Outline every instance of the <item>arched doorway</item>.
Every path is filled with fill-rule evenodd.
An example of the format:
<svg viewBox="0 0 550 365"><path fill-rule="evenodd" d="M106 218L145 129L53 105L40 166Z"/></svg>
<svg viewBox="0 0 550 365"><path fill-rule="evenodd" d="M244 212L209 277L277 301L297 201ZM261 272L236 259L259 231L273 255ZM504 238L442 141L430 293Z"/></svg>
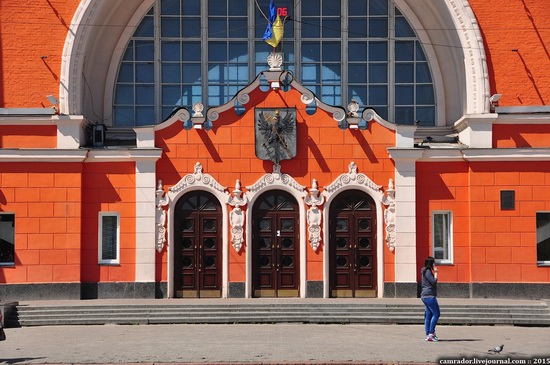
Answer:
<svg viewBox="0 0 550 365"><path fill-rule="evenodd" d="M373 199L365 192L358 190L348 190L338 195L330 206L329 219L329 297L377 297L376 242L376 208Z"/></svg>
<svg viewBox="0 0 550 365"><path fill-rule="evenodd" d="M299 264L299 210L296 200L288 193L278 190L264 193L258 199L253 209L252 227L253 231L252 240L252 296L257 297L298 297L300 277Z"/></svg>
<svg viewBox="0 0 550 365"><path fill-rule="evenodd" d="M213 194L204 191L195 191L184 195L177 202L174 215L174 296L188 298L215 297L221 297L222 285L222 212L220 204Z"/></svg>

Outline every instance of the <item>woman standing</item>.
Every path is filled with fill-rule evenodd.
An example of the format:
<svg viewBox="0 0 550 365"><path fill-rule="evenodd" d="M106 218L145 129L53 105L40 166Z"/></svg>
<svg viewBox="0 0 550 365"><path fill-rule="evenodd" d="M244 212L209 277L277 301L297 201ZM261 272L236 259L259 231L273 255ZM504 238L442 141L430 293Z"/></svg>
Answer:
<svg viewBox="0 0 550 365"><path fill-rule="evenodd" d="M437 286L438 270L435 266L435 260L433 256L428 256L425 261L424 266L421 270L422 280L421 299L425 306L425 323L426 341L439 341L439 339L434 332L440 315L440 311L437 299Z"/></svg>

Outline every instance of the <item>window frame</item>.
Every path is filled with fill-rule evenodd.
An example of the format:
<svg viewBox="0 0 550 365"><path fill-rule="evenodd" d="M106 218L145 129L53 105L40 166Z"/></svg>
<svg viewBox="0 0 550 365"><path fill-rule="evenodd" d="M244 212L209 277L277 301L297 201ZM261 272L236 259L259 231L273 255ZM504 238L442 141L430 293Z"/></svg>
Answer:
<svg viewBox="0 0 550 365"><path fill-rule="evenodd" d="M387 78L384 84L356 83L355 87L375 90L381 86L385 88L385 103L380 100L362 103L361 109L371 107L378 111L381 116L390 123L403 124L412 124L419 119L420 113L426 113L434 118L433 122L421 126L438 126L444 123L445 109L441 99L442 88L439 69L433 48L414 14L409 12L403 12L393 0L388 0L388 30L394 29L397 18L405 20L414 32L414 36L400 35L399 41L413 41L421 46L425 63L428 67L430 82L416 80L411 84L414 88L413 95L413 104L405 107L412 110L415 116L412 120L396 120L397 111L401 106L396 105L395 96L395 33L390 34L385 38L388 43L388 60L383 64L387 65ZM248 64L249 79L243 87L256 77L258 69L267 69L259 66L266 62L258 60L256 49L258 45L266 46L257 33L256 16L248 16L249 33L248 38L249 45ZM166 85L162 80L160 72L162 65L160 61L160 51L155 46L155 93L154 120L151 124L160 124L169 113L170 105L163 102L161 89ZM341 47L343 57L340 62L340 95L342 106L346 106L352 97L351 85L349 79L347 62L345 58L348 43L353 40L347 36L347 23L343 22L342 27ZM289 57L293 60L285 60L286 68L293 72L297 80L301 80L302 69L300 46L296 44L303 28L297 22L292 22L288 25L293 28L294 39L285 39L286 43L291 42L294 52L289 53L285 52L285 58ZM114 98L118 83L119 63L113 65L112 93L113 98L106 97L106 110L113 115L110 119L111 125L116 128L131 128L131 125L115 124L116 105ZM430 85L434 104L418 104L416 100L417 88ZM211 83L204 81L198 86L202 91L201 103L207 108L219 106L210 104L208 88ZM201 18L203 24L208 20L207 1L201 1ZM152 1L152 5L147 12L152 11L153 18L158 20L160 16L156 2ZM203 31L200 40L201 44L207 44L218 39L208 37L207 32ZM349 10L347 4L342 0L341 7L342 18L346 19ZM208 68L204 66L209 62L202 62L201 80L207 80ZM250 15L257 11L254 1L248 1L248 11ZM207 46L203 46L201 52L203 61L208 60ZM162 44L160 33L155 30L154 43ZM294 5L297 19L301 19L301 6ZM128 34L128 42L136 39L133 34ZM134 126L142 125L134 116ZM123 42L119 45L126 50L127 42ZM317 39L325 42L333 38L321 38ZM378 38L367 37L368 43ZM223 38L229 43L235 39ZM416 59L414 68L420 67ZM239 90L239 86L231 85L235 90ZM137 107L133 105L134 114ZM135 19L138 24L142 21ZM183 87L181 82L178 87Z"/></svg>
<svg viewBox="0 0 550 365"><path fill-rule="evenodd" d="M120 213L111 211L98 212L98 265L116 265L120 264ZM116 254L116 259L103 259L103 217L116 217L116 233L115 242L116 246L115 250Z"/></svg>
<svg viewBox="0 0 550 365"><path fill-rule="evenodd" d="M440 265L453 265L454 263L453 253L454 249L453 240L453 216L452 211L448 210L433 210L431 216L431 220L432 228L431 232L432 246L432 255L435 259L436 263ZM447 220L448 224L447 229L447 259L440 259L436 258L436 238L435 219L436 215L443 215L447 216ZM444 252L445 250L444 244L442 248Z"/></svg>
<svg viewBox="0 0 550 365"><path fill-rule="evenodd" d="M13 248L13 261L9 262L0 262L0 267L11 267L15 266L15 240L16 236L15 229L16 217L15 212L0 212L0 215L11 215L13 218L13 234L12 238Z"/></svg>
<svg viewBox="0 0 550 365"><path fill-rule="evenodd" d="M546 214L550 216L550 211L537 211L535 214L535 225L536 233L535 231L536 239L536 245L538 245L539 241L539 237L538 218L539 214ZM550 266L550 260L539 260L538 253L538 251L536 255L536 260L537 266ZM548 222L550 223L550 218L549 216ZM535 250L537 251L537 249L535 246Z"/></svg>

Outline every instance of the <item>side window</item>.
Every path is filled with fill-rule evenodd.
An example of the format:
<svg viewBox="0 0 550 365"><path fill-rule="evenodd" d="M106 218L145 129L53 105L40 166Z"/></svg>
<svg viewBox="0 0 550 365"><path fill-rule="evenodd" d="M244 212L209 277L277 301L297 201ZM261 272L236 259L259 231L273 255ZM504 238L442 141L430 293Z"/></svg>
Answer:
<svg viewBox="0 0 550 365"><path fill-rule="evenodd" d="M0 213L0 266L10 266L14 265L15 251L15 214L11 213Z"/></svg>
<svg viewBox="0 0 550 365"><path fill-rule="evenodd" d="M432 232L433 256L438 264L453 264L453 259L452 254L453 250L452 243L452 213L449 211L434 211L432 214Z"/></svg>
<svg viewBox="0 0 550 365"><path fill-rule="evenodd" d="M550 212L537 212L536 215L536 227L537 249L537 265L550 265Z"/></svg>
<svg viewBox="0 0 550 365"><path fill-rule="evenodd" d="M119 264L119 235L120 217L118 212L99 212L99 264Z"/></svg>

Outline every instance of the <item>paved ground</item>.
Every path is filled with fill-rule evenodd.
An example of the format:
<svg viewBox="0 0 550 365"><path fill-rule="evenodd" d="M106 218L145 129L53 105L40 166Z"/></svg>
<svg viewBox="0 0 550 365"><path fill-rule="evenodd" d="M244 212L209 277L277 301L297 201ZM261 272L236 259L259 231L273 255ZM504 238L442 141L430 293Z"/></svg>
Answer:
<svg viewBox="0 0 550 365"><path fill-rule="evenodd" d="M323 325L301 324L269 324L265 325L212 325L56 326L15 328L6 328L7 340L0 343L0 364L75 364L95 363L108 364L133 363L308 363L320 364L401 362L436 362L439 358L498 359L522 359L545 358L544 362L533 362L529 365L550 365L550 328L495 326L440 326L437 331L442 340L438 343L429 343L424 341L422 326L399 325ZM504 350L501 355L490 355L487 350L504 343Z"/></svg>

